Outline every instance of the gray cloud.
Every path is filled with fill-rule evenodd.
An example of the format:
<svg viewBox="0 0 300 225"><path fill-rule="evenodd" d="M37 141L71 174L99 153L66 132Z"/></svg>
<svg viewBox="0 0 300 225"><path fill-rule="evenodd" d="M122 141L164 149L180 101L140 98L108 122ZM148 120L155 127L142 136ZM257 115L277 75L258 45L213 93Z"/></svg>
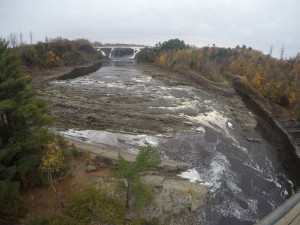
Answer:
<svg viewBox="0 0 300 225"><path fill-rule="evenodd" d="M45 36L52 37L62 36L68 38L87 38L92 41L111 42L134 43L153 45L159 41L177 37L200 47L209 44L216 44L217 46L232 47L243 44L267 52L272 44L274 48L274 53L279 54L281 47L285 44L286 56L293 56L300 51L300 29L300 1L296 0L195 0L87 0L49 0L45 1L37 0L1 0L0 15L0 35L7 37L9 33L18 33L22 31L25 39L29 42L29 32L32 31L35 40L44 40Z"/></svg>

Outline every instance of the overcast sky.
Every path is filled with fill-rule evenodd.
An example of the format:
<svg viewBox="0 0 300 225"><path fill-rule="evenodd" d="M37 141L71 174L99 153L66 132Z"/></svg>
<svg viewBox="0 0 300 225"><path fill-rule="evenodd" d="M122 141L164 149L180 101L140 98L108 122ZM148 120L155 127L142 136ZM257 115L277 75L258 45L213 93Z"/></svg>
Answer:
<svg viewBox="0 0 300 225"><path fill-rule="evenodd" d="M273 44L273 55L279 55L283 44L285 48L285 57L295 56L300 50L300 0L0 0L0 36L7 38L10 32L19 34L22 30L25 41L29 42L29 33L32 32L34 41L45 40L45 37L54 38L58 36L71 39L80 38L86 38L92 41L99 41L103 43L128 43L152 45L173 38L183 39L186 43L195 45L199 47L215 44L222 47L234 47L238 45L245 45L268 53Z"/></svg>

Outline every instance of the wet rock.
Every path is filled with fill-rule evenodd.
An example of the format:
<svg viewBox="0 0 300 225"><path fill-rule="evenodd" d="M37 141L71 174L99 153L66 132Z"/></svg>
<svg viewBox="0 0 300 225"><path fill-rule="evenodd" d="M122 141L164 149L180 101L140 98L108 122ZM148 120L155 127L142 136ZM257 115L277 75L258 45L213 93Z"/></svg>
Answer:
<svg viewBox="0 0 300 225"><path fill-rule="evenodd" d="M185 171L190 168L190 165L188 164L180 163L176 163L172 162L174 163L163 163L158 166L157 170L163 173L177 173Z"/></svg>
<svg viewBox="0 0 300 225"><path fill-rule="evenodd" d="M102 167L109 166L113 166L113 167L117 166L117 159L110 157L102 155L98 155L94 158L94 162L98 164L103 165Z"/></svg>
<svg viewBox="0 0 300 225"><path fill-rule="evenodd" d="M188 170L190 167L190 165L186 164L185 164L181 163L183 164L178 164L177 167L178 171L180 172Z"/></svg>
<svg viewBox="0 0 300 225"><path fill-rule="evenodd" d="M87 165L85 169L87 173L88 172L93 172L97 170L97 167L93 165Z"/></svg>
<svg viewBox="0 0 300 225"><path fill-rule="evenodd" d="M188 126L193 126L194 124L193 123L189 121L185 121L184 124Z"/></svg>
<svg viewBox="0 0 300 225"><path fill-rule="evenodd" d="M125 216L125 219L129 221L133 221L137 216L134 212L127 212Z"/></svg>
<svg viewBox="0 0 300 225"><path fill-rule="evenodd" d="M247 141L255 143L261 144L262 140L261 139L248 137L246 137L248 136L244 137Z"/></svg>

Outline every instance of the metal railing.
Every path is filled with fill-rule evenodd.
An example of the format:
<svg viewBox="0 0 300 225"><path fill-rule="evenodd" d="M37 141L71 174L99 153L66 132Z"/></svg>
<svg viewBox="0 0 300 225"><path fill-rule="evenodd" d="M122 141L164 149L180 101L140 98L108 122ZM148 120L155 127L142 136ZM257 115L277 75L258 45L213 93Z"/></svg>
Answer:
<svg viewBox="0 0 300 225"><path fill-rule="evenodd" d="M300 189L299 189L296 194L295 194L288 199L281 205L279 206L269 214L261 220L254 225L272 225L279 221L280 219L286 215L289 211L293 209L293 207L297 205L300 201Z"/></svg>

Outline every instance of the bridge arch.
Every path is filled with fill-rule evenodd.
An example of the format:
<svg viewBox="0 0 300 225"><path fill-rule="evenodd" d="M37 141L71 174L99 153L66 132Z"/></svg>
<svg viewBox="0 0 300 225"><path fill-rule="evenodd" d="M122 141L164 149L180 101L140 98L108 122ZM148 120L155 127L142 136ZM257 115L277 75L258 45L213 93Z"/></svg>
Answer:
<svg viewBox="0 0 300 225"><path fill-rule="evenodd" d="M137 53L141 51L146 46L103 46L99 47L95 47L96 50L101 52L102 54L103 55L108 57L112 59L117 58L123 58L134 59Z"/></svg>

